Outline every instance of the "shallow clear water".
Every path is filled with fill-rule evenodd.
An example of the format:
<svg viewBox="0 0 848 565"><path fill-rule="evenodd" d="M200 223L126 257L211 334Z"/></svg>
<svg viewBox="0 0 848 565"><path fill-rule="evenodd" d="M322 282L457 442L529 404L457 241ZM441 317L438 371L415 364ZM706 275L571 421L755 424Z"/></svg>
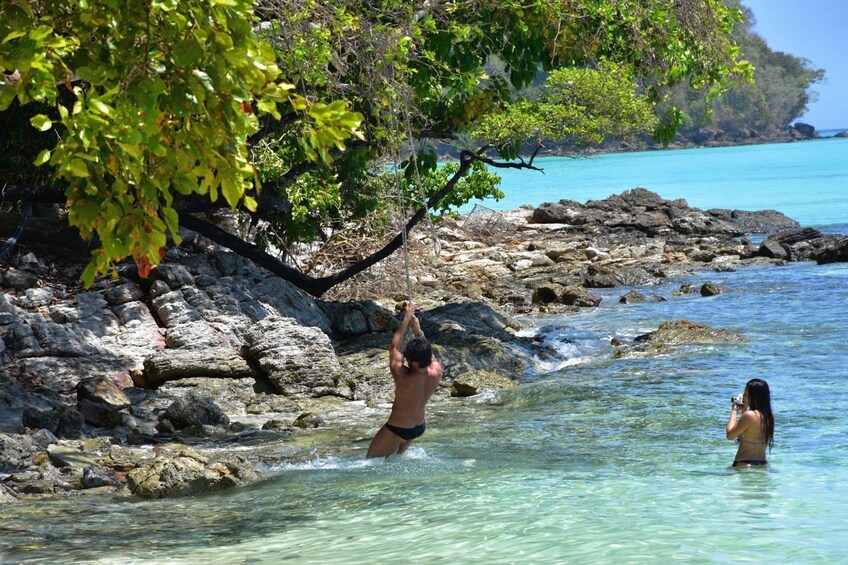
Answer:
<svg viewBox="0 0 848 565"><path fill-rule="evenodd" d="M616 300L630 289L598 290L605 297L599 309L527 322L570 359L565 365L523 379L523 386L504 393L434 404L428 414L428 431L405 456L388 462L363 460L367 442L339 445L338 455L276 468L271 481L214 495L148 502L99 497L0 505L0 562L5 563L514 563L641 563L666 560L688 563L848 563L848 393L848 334L844 315L848 301L848 264L818 266L807 262L780 267L751 267L728 273L704 272L641 291L668 297L668 302L625 305ZM730 470L736 444L723 439L731 398L754 376L770 382L777 425L769 469ZM658 357L613 360L610 338L630 339L667 321L681 318L742 333L748 341L737 345L685 345ZM698 286L707 280L725 287L726 293L712 297L671 295L683 282ZM344 435L365 437L375 431L364 427Z"/></svg>

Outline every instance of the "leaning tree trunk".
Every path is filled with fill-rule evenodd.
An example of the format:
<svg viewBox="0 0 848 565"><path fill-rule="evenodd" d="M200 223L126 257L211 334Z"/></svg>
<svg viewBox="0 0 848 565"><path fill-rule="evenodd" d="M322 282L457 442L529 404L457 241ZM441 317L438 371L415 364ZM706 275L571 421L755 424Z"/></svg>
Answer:
<svg viewBox="0 0 848 565"><path fill-rule="evenodd" d="M402 231L382 248L364 259L335 274L323 277L311 277L270 255L254 244L233 235L209 222L184 211L180 213L180 225L199 234L249 260L284 279L314 297L319 297L335 286L346 281L390 256L401 247L406 236L425 216L427 210L436 206L438 202L453 190L458 182L469 170L475 159L491 162L477 154L465 151L460 154L460 167L442 188L428 199L426 205L419 208L407 222ZM28 242L67 246L68 242L73 240L80 243L79 247L84 248L88 245L65 223L54 233L50 231L45 232L45 225L41 223L34 228L21 228L20 214L16 215L14 222L0 214L0 230L7 223L8 233L21 231ZM58 203L63 197L60 193L53 195L40 194L35 198L40 202ZM32 194L22 193L17 200L23 205ZM19 237L12 237L10 248ZM526 163L518 168L527 168Z"/></svg>
<svg viewBox="0 0 848 565"><path fill-rule="evenodd" d="M419 208L403 228L406 233L400 233L379 250L362 260L335 274L323 277L311 277L273 257L255 245L229 233L197 217L185 214L180 217L181 226L191 230L230 250L275 274L314 297L319 297L335 286L351 278L388 257L402 247L404 239L416 224L423 219L429 208L433 208L443 198L453 190L457 183L468 171L473 161L473 155L463 154L460 159L460 167L445 185L428 199L426 207Z"/></svg>

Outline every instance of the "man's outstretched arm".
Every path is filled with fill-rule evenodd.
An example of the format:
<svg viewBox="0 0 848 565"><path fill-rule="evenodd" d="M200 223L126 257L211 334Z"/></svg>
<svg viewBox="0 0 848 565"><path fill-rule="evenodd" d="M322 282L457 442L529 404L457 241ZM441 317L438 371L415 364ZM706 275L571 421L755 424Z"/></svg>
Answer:
<svg viewBox="0 0 848 565"><path fill-rule="evenodd" d="M419 328L418 330L420 333L420 328L418 325L418 321L414 314L414 305L409 301L406 305L404 318L392 338L389 350L390 354L389 366L393 374L400 370L403 364L403 354L400 350L400 345L407 329L411 321L415 319L415 326Z"/></svg>

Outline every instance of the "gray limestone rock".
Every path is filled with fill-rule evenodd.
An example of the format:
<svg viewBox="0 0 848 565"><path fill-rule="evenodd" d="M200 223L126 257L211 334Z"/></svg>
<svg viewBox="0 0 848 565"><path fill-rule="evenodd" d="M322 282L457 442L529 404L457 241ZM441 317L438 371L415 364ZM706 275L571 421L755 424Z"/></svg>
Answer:
<svg viewBox="0 0 848 565"><path fill-rule="evenodd" d="M247 355L273 384L278 392L289 395L300 394L315 396L333 394L350 397L350 391L341 381L342 371L333 347L327 335L316 327L306 327L298 325L295 319L287 318L269 318L256 323L245 336L248 347Z"/></svg>
<svg viewBox="0 0 848 565"><path fill-rule="evenodd" d="M25 436L4 434L0 433L0 471L6 471L22 469L26 466L33 453L33 442L29 437Z"/></svg>
<svg viewBox="0 0 848 565"><path fill-rule="evenodd" d="M233 349L227 348L223 349L219 348L215 349L167 349L156 353L144 360L144 371L133 373L133 378L136 385L143 388L155 388L168 381L199 377L226 378L241 378L253 376L253 372L247 361Z"/></svg>

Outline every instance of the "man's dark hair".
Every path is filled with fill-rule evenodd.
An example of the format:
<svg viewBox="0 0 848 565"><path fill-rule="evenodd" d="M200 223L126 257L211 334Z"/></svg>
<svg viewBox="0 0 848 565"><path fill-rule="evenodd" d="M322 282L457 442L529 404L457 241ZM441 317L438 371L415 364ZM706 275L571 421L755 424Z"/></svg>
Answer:
<svg viewBox="0 0 848 565"><path fill-rule="evenodd" d="M431 344L424 338L414 338L407 343L404 353L409 362L417 362L421 368L427 368L431 363L433 354Z"/></svg>

